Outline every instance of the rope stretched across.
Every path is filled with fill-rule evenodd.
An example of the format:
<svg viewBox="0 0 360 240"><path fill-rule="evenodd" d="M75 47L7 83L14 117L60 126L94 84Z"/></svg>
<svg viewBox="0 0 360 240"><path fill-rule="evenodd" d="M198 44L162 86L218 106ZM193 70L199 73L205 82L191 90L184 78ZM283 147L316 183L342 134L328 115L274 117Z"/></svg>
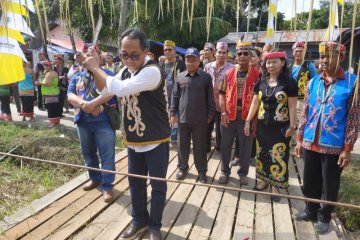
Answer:
<svg viewBox="0 0 360 240"><path fill-rule="evenodd" d="M239 192L255 194L263 195L268 196L273 196L291 199L304 201L309 202L324 204L353 209L360 210L360 206L352 204L343 203L324 200L315 199L296 196L284 194L271 193L267 192L261 192L252 190L230 187L217 185L198 183L162 178L133 174L95 168L74 164L60 162L35 158L8 153L0 152L0 156L1 155L18 158L35 161L54 164L65 166L95 171L114 174L143 179L149 180L153 180L165 182L169 182L196 186L200 186L214 188L222 190L229 190Z"/></svg>

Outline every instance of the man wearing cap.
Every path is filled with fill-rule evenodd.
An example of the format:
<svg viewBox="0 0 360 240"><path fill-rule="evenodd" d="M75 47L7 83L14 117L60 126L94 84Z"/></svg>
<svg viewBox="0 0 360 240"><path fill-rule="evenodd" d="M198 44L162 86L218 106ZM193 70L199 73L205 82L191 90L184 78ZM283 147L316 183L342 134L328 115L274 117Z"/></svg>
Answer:
<svg viewBox="0 0 360 240"><path fill-rule="evenodd" d="M214 92L214 99L216 107L216 111L213 120L209 123L208 127L207 144L207 152L211 151L211 135L214 128L214 122L216 125L216 149L220 151L221 135L220 129L221 121L221 115L219 103L219 92L218 90L225 77L227 71L233 67L233 64L227 62L228 47L227 43L223 42L218 42L216 48L216 52L215 54L216 60L204 66L204 71L211 75Z"/></svg>
<svg viewBox="0 0 360 240"><path fill-rule="evenodd" d="M303 106L303 100L308 82L311 79L317 75L317 71L313 63L311 63L307 61L302 61L304 60L305 48L305 43L301 41L300 42L296 42L292 47L294 61L290 64L289 69L291 76L298 84L298 87L297 116L298 121L300 118L300 114L302 110Z"/></svg>
<svg viewBox="0 0 360 240"><path fill-rule="evenodd" d="M176 176L176 180L183 180L189 168L188 162L189 158L191 138L193 143L194 162L199 175L199 181L203 183L207 183L206 171L207 173L206 139L208 123L211 121L215 112L215 107L212 82L211 76L203 71L199 68L200 62L200 56L199 51L195 48L190 48L186 50L185 61L187 70L182 72L177 76L173 91L171 109L170 108L171 122L173 124L179 123L179 143L178 166L179 170ZM179 120L176 112L180 112Z"/></svg>
<svg viewBox="0 0 360 240"><path fill-rule="evenodd" d="M311 79L306 89L304 100L304 108L302 112L297 135L297 144L295 148L295 153L298 158L303 147L304 170L303 185L303 193L305 197L333 201L337 201L340 182L340 177L343 169L351 163L351 152L358 136L358 128L360 121L360 101L353 101L359 94L358 83L356 76L350 73L346 72L341 68L340 63L345 60L345 54L346 50L344 45L334 42L322 42L319 47L321 70L320 74ZM295 215L295 219L300 221L317 220L315 227L316 231L320 234L327 232L334 206L325 204L314 203L308 202L303 212L300 212Z"/></svg>
<svg viewBox="0 0 360 240"><path fill-rule="evenodd" d="M39 55L39 62L35 65L34 70L34 77L35 81L37 81L41 82L44 77L44 73L45 69L42 63L43 62L47 60L45 52L40 52ZM42 97L41 89L41 85L37 85L37 99L38 109L42 111L45 111L43 104Z"/></svg>
<svg viewBox="0 0 360 240"><path fill-rule="evenodd" d="M244 132L245 121L250 108L251 103L253 96L254 86L259 77L259 70L249 65L253 48L250 42L238 42L236 47L238 64L226 72L226 76L219 89L220 94L219 101L221 113L221 128L222 136L220 149L221 157L221 175L219 179L219 184L226 184L228 181L230 173L229 162L230 164L232 146L233 144L235 135L237 135L239 142L238 146L240 161L240 168L237 172L240 178L240 184L245 185L248 183L247 176L249 168L250 159L252 144L252 136L246 136Z"/></svg>
<svg viewBox="0 0 360 240"><path fill-rule="evenodd" d="M128 149L128 173L161 178L166 178L169 156L170 125L167 109L165 81L162 77L160 68L156 63L148 57L147 40L146 34L142 31L138 29L129 29L121 35L121 51L120 55L125 67L114 77L109 76L102 71L99 67L98 56L90 51L84 64L93 74L95 78L96 86L103 96L115 94L119 97L123 97L124 109L124 115L123 120L126 137L126 142ZM149 228L149 240L156 240L162 239L160 230L161 226L162 216L165 205L167 186L166 182L150 180L152 191L151 190L150 214L147 207L147 187L146 180L134 177L128 177L129 182L132 206L132 221L128 228L121 233L120 239L134 239Z"/></svg>
<svg viewBox="0 0 360 240"><path fill-rule="evenodd" d="M206 42L204 46L204 54L205 60L203 62L204 66L209 63L215 61L215 48L214 44L210 43L211 42Z"/></svg>
<svg viewBox="0 0 360 240"><path fill-rule="evenodd" d="M172 93L172 92L175 80L178 74L186 69L185 63L181 60L176 60L176 55L175 42L174 42L170 40L165 40L164 45L164 54L165 58L166 58L164 62L160 62L159 65L162 71L165 81L167 92L167 97L169 109L171 105ZM171 130L171 144L177 144L178 126L174 125Z"/></svg>

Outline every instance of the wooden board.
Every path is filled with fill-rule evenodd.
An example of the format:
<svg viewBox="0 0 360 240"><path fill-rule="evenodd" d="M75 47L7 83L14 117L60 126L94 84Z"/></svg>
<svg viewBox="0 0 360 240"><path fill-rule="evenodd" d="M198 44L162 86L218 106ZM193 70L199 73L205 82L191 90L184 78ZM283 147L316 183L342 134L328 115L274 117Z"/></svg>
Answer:
<svg viewBox="0 0 360 240"><path fill-rule="evenodd" d="M255 215L255 239L268 240L272 240L274 239L273 228L272 210L271 201L269 196L258 195L256 196Z"/></svg>
<svg viewBox="0 0 360 240"><path fill-rule="evenodd" d="M195 186L192 191L181 212L176 221L171 229L171 232L167 236L168 239L177 240L186 239L190 232L193 224L198 214L201 209L201 206L204 200L209 189L208 187ZM210 185L213 181L220 162L216 160L210 159L208 162L208 170L207 174L208 178L208 182Z"/></svg>
<svg viewBox="0 0 360 240"><path fill-rule="evenodd" d="M213 223L216 216L219 204L221 202L221 198L223 194L223 191L214 188L210 188L207 195L202 207L195 222L188 238L189 239L209 239ZM220 161L220 156L219 152L214 152L210 161ZM217 182L219 178L220 174L219 168L215 174L216 178L214 179L213 184L218 184Z"/></svg>
<svg viewBox="0 0 360 240"><path fill-rule="evenodd" d="M79 239L79 240L88 239L92 239L99 235L108 225L119 220L118 216L129 210L127 209L131 203L131 200L129 190L119 198L109 207L98 216L94 220L87 224L85 228L83 229L73 237L74 240ZM171 172L173 165L176 165L178 159L173 159L176 157L177 153L173 151L170 151L169 158L170 160L168 174Z"/></svg>
<svg viewBox="0 0 360 240"><path fill-rule="evenodd" d="M44 210L33 216L26 219L14 227L8 230L5 234L8 238L13 239L24 235L43 223L67 207L72 203L88 193L82 190L81 185L79 187L58 200L47 207ZM127 166L127 162L124 158L123 161L118 162L116 165L116 170L121 171Z"/></svg>
<svg viewBox="0 0 360 240"><path fill-rule="evenodd" d="M296 236L298 240L315 240L317 239L313 225L311 222L306 222L298 221L294 220L294 224L296 233ZM303 196L300 186L296 171L294 166L293 157L290 157L289 162L289 188L288 190L290 195ZM305 203L304 201L296 200L290 200L291 208L293 214L295 214L300 211L303 211L305 208Z"/></svg>
<svg viewBox="0 0 360 240"><path fill-rule="evenodd" d="M116 217L116 221L114 221L107 225L100 234L99 234L93 239L102 240L107 240L116 239L124 229L128 226L131 221L132 217L131 216L131 201L130 201L128 206L127 206L123 208L125 209L118 213ZM170 177L175 175L176 174L177 164L177 158L176 160L174 159L169 165L168 167L167 178L171 178ZM168 183L167 186L167 199L171 197L171 196L175 191L179 184L175 183ZM151 200L149 196L148 198L148 205L150 201ZM130 198L130 194L128 194L128 198Z"/></svg>
<svg viewBox="0 0 360 240"><path fill-rule="evenodd" d="M43 224L25 236L24 239L38 239L43 238L49 235L56 230L73 217L75 216L93 202L100 198L102 199L102 192L98 190L93 190L88 192L82 197L75 201L62 211L56 214L51 218ZM125 182L125 176L116 175L114 185L118 184L118 182ZM126 184L121 184L124 185Z"/></svg>
<svg viewBox="0 0 360 240"><path fill-rule="evenodd" d="M255 195L248 193L241 193L239 202L237 215L235 225L233 237L234 240L241 239L253 239L255 210ZM250 166L248 176L249 180L249 184L241 187L243 188L252 190L255 185L256 172L255 167Z"/></svg>
<svg viewBox="0 0 360 240"><path fill-rule="evenodd" d="M3 231L7 230L29 217L40 211L48 206L68 193L72 191L81 185L89 179L87 173L84 173L70 181L62 186L56 189L52 192L41 198L36 200L27 207L23 209L8 217L5 217L3 221L0 222L0 230ZM122 150L120 153L116 154L115 158L117 162L126 157L127 157L127 150Z"/></svg>
<svg viewBox="0 0 360 240"><path fill-rule="evenodd" d="M287 198L282 198L280 202L273 202L273 203L274 224L276 240L295 240L295 235L293 227L292 219L290 210L289 206L289 202ZM284 192L283 190L282 193Z"/></svg>
<svg viewBox="0 0 360 240"><path fill-rule="evenodd" d="M186 201L186 200L194 186L186 184L180 184L176 191L167 203L165 207L162 222L163 226L162 227L163 236L167 236L169 231L176 220L178 216ZM185 181L190 182L196 182L198 175L197 171L195 167L193 158L193 154L191 152L189 159L189 163L190 167L185 179ZM175 180L175 175L171 177ZM147 240L147 237L143 238ZM171 236L168 237L171 239Z"/></svg>
<svg viewBox="0 0 360 240"><path fill-rule="evenodd" d="M235 191L225 190L220 204L213 228L211 232L211 239L223 239L225 240L230 239L232 232L233 224L238 201L239 192ZM229 181L226 186L236 188L240 188L239 177L237 174L238 167L232 167L230 176Z"/></svg>

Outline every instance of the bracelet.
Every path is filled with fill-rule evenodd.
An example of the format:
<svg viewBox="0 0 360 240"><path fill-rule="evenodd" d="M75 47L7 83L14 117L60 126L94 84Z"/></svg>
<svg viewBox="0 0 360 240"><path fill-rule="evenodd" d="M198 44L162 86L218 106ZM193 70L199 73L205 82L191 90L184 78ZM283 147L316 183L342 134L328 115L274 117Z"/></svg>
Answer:
<svg viewBox="0 0 360 240"><path fill-rule="evenodd" d="M295 130L297 130L297 127L295 126L291 126L288 128Z"/></svg>
<svg viewBox="0 0 360 240"><path fill-rule="evenodd" d="M220 114L222 115L220 116L223 116L228 115L226 114L228 113L224 112Z"/></svg>

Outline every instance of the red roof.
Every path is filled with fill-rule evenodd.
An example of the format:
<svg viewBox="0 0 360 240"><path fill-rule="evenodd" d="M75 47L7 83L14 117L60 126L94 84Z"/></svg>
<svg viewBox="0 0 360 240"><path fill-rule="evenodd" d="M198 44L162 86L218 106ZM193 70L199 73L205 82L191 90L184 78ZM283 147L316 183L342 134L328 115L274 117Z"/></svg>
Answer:
<svg viewBox="0 0 360 240"><path fill-rule="evenodd" d="M55 44L68 49L72 49L72 46L69 35L66 32L60 25L50 31L47 36L47 39L50 43ZM74 37L76 48L77 51L81 51L83 47L84 43L84 42L80 36L76 33L74 33Z"/></svg>

